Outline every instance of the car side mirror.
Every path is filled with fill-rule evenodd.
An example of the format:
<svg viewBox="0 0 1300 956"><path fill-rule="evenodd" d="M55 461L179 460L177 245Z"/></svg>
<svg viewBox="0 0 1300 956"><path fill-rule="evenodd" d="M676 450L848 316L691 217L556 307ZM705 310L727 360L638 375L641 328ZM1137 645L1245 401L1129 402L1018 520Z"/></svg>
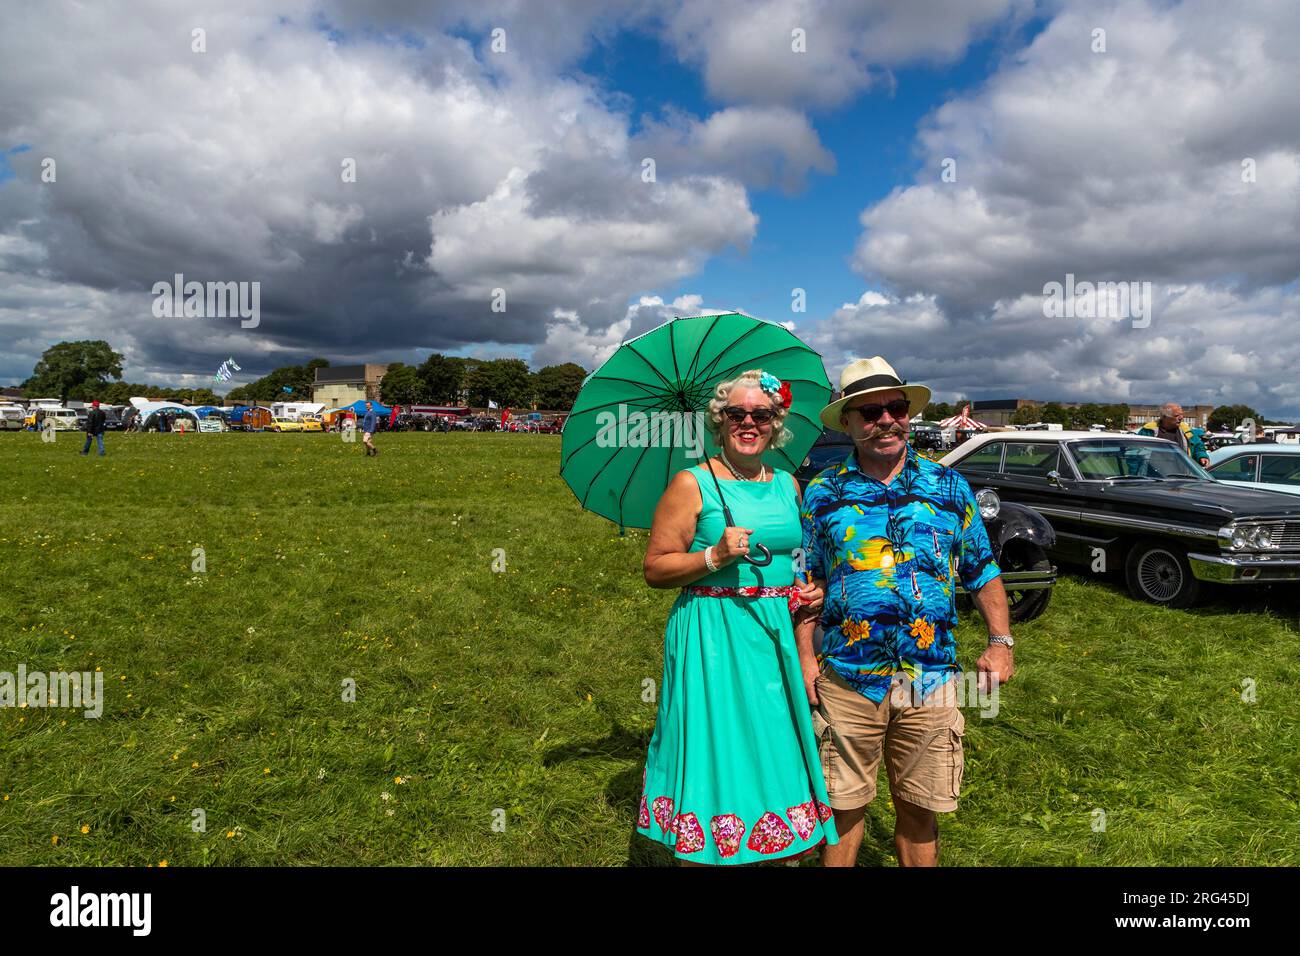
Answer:
<svg viewBox="0 0 1300 956"><path fill-rule="evenodd" d="M1046 479L1049 485L1053 487L1060 488L1064 488L1064 483L1059 472L1055 470L1047 472Z"/></svg>

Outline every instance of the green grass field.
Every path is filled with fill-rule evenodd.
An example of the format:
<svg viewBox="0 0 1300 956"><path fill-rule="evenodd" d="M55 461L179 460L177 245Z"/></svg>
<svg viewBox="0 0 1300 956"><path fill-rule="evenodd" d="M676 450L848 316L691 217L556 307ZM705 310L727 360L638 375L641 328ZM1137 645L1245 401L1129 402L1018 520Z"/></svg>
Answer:
<svg viewBox="0 0 1300 956"><path fill-rule="evenodd" d="M103 670L106 700L101 720L61 708L0 708L0 865L227 865L236 864L663 865L672 859L633 832L644 755L656 711L644 688L660 679L662 628L674 594L646 588L639 571L646 538L582 511L558 476L560 438L517 434L380 434L378 460L332 435L108 435L109 457L78 457L82 435L62 433L52 445L24 433L0 435L0 671ZM1017 671L993 720L968 710L967 763L961 811L942 820L943 862L950 865L1011 864L1191 865L1300 863L1297 617L1300 604L1288 591L1227 590L1195 611L1158 611L1130 600L1117 582L1066 575L1043 618L1017 629ZM861 863L894 866L891 808L883 795L872 808ZM983 628L967 617L959 634L962 664L973 669ZM206 572L192 572L193 548L205 549ZM1254 681L1256 703L1242 701L1242 679ZM193 831L194 809L205 811L206 832ZM493 571L494 549L504 549L505 572ZM343 701L345 680L355 680L356 702Z"/></svg>

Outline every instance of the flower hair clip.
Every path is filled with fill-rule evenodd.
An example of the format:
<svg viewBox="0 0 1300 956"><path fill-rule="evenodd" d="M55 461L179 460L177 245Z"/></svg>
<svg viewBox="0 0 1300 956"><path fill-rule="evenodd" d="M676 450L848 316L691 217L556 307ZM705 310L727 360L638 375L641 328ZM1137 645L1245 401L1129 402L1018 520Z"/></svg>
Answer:
<svg viewBox="0 0 1300 956"><path fill-rule="evenodd" d="M781 380L767 372L762 372L760 378L760 388L767 393L779 399L783 408L787 409L791 406L792 398L789 382Z"/></svg>

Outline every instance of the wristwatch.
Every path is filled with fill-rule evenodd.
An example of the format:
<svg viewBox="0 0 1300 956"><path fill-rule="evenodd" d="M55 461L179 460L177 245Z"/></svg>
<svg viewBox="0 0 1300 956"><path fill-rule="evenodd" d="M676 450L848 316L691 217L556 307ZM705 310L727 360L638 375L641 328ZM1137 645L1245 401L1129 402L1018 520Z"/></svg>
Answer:
<svg viewBox="0 0 1300 956"><path fill-rule="evenodd" d="M990 635L988 639L989 644L999 644L1010 648L1014 648L1014 640L1010 634L998 634L996 635Z"/></svg>

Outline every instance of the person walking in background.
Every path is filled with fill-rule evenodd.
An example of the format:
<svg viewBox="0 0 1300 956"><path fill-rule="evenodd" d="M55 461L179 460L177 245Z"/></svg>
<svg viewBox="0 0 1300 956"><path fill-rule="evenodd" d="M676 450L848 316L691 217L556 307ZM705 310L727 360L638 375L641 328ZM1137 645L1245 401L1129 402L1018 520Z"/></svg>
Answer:
<svg viewBox="0 0 1300 956"><path fill-rule="evenodd" d="M1161 407L1161 416L1157 419L1147 423L1137 430L1137 434L1158 437L1172 442L1178 445L1203 467L1209 465L1209 458L1202 439L1183 419L1183 411L1180 406L1174 403L1167 403Z"/></svg>
<svg viewBox="0 0 1300 956"><path fill-rule="evenodd" d="M104 438L103 438L106 425L106 414L100 407L99 400L94 400L91 410L88 414L86 424L86 436L81 455L87 455L91 446L92 438L97 441L99 457L105 456Z"/></svg>
<svg viewBox="0 0 1300 956"><path fill-rule="evenodd" d="M373 443L372 437L377 425L377 415L370 400L365 405L366 411L362 422L363 442L367 456L376 456L380 453Z"/></svg>

